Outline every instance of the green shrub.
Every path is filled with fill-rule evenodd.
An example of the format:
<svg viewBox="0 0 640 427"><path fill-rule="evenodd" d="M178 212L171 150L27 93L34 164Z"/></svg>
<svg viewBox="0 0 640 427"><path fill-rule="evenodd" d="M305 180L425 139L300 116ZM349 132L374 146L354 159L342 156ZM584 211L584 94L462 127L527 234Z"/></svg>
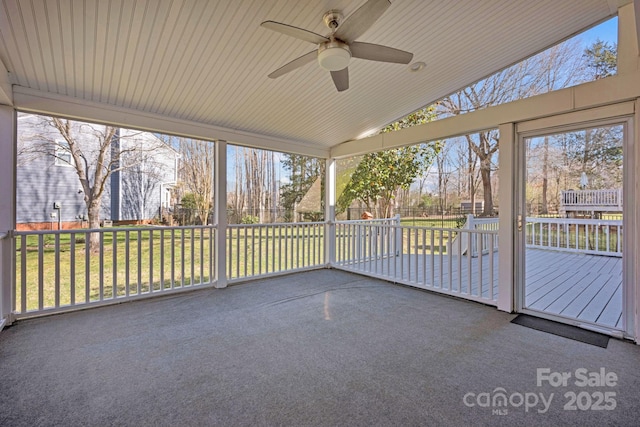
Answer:
<svg viewBox="0 0 640 427"><path fill-rule="evenodd" d="M260 221L259 217L255 216L247 215L248 216L244 216L241 220L241 224L258 224Z"/></svg>

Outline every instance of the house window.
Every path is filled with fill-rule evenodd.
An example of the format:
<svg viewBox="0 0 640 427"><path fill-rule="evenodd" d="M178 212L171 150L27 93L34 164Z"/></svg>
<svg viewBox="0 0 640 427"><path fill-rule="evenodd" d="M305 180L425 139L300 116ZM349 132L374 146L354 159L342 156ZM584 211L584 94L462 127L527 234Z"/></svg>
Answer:
<svg viewBox="0 0 640 427"><path fill-rule="evenodd" d="M71 154L68 144L65 142L60 141L56 141L55 154L55 165L60 166L74 166L75 164L74 160Z"/></svg>

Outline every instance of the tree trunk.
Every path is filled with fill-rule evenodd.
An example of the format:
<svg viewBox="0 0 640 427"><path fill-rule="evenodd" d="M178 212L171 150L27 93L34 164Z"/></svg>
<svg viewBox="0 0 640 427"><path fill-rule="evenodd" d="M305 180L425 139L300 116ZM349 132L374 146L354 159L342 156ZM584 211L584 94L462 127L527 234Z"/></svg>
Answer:
<svg viewBox="0 0 640 427"><path fill-rule="evenodd" d="M488 157L481 160L481 164L480 169L482 181L484 198L484 205L483 216L491 216L493 212L492 186L491 183L491 165L490 158Z"/></svg>
<svg viewBox="0 0 640 427"><path fill-rule="evenodd" d="M87 204L88 208L88 212L89 229L100 229L100 200L93 199ZM99 252L100 248L100 232L91 232L89 238L89 242L87 243L87 247L90 253L94 254Z"/></svg>

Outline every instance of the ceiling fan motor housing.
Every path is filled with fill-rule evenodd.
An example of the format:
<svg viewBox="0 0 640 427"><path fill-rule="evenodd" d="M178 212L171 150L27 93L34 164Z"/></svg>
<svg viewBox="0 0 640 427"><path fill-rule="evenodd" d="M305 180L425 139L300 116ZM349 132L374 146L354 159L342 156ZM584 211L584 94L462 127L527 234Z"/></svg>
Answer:
<svg viewBox="0 0 640 427"><path fill-rule="evenodd" d="M346 68L349 64L351 57L351 52L348 45L338 40L333 39L328 42L319 45L318 52L318 61L321 67L329 71L338 71Z"/></svg>

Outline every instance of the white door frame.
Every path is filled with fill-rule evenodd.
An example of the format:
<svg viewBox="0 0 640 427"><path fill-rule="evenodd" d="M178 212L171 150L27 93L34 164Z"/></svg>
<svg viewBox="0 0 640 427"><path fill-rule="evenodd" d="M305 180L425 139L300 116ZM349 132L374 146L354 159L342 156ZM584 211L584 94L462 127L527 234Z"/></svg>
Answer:
<svg viewBox="0 0 640 427"><path fill-rule="evenodd" d="M514 249L512 258L514 279L513 298L515 312L525 312L608 333L612 335L622 335L617 331L569 319L537 312L529 312L524 306L524 289L525 285L524 262L524 229L518 232L518 220L524 221L522 210L524 198L524 181L526 166L524 143L526 138L535 137L607 125L624 125L623 154L623 192L624 204L623 227L625 237L623 244L623 336L638 341L636 307L640 307L638 300L640 285L636 279L638 272L635 267L638 254L640 223L638 210L635 206L640 199L637 191L640 187L637 183L639 162L639 154L635 147L638 136L634 124L634 116L638 115L635 102L626 102L608 106L519 123L515 125L514 167L511 175L513 179L514 208L512 233Z"/></svg>

